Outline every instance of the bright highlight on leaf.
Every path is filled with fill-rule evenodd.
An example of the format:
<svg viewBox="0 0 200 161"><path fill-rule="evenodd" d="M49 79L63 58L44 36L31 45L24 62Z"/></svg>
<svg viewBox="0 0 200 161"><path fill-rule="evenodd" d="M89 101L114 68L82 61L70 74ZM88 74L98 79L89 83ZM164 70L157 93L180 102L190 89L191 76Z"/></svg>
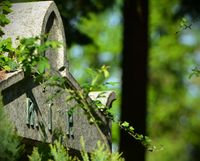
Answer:
<svg viewBox="0 0 200 161"><path fill-rule="evenodd" d="M104 66L101 67L101 71L103 72L105 78L108 78L109 76L109 71L108 73L109 66L102 65Z"/></svg>

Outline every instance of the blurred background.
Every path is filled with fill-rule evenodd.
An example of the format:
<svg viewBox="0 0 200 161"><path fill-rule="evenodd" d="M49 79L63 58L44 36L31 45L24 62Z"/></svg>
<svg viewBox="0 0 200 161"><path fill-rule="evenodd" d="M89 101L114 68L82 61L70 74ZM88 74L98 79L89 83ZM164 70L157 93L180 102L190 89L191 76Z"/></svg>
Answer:
<svg viewBox="0 0 200 161"><path fill-rule="evenodd" d="M200 118L200 111L199 100L200 92L199 88L200 82L198 75L198 68L200 61L200 41L199 37L200 13L199 2L196 0L183 0L163 1L149 0L149 42L148 77L149 79L147 93L148 91L147 110L147 126L148 132L151 137L156 143L164 146L164 149L155 153L147 153L147 160L152 161L164 160L165 161L173 160L186 161L200 161L200 126L199 122Z"/></svg>
<svg viewBox="0 0 200 161"><path fill-rule="evenodd" d="M147 135L153 140L152 145L163 146L163 150L159 150L155 152L146 152L143 146L132 138L122 131L114 124L112 132L113 136L113 151L119 150L124 153L124 157L129 161L200 161L200 92L199 88L200 84L200 80L198 76L199 70L198 66L200 62L200 35L199 31L200 23L200 4L198 0L173 0L169 1L165 0L102 0L55 0L63 19L67 40L68 51L67 55L70 63L70 70L76 79L82 84L90 82L91 74L90 69L97 69L104 65L109 66L110 77L98 83L107 84L108 88L116 91L117 95L117 100L113 104L112 112L116 117L129 122L135 128L136 132Z"/></svg>

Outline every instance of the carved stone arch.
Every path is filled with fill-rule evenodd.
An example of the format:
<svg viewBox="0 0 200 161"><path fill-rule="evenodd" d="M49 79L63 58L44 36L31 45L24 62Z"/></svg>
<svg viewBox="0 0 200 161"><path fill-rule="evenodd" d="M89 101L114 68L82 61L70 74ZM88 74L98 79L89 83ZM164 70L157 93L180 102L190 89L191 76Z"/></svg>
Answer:
<svg viewBox="0 0 200 161"><path fill-rule="evenodd" d="M65 65L67 68L68 71L67 55L66 46L66 41L64 29L61 17L57 8L54 2L51 2L51 3L48 8L44 17L44 19L42 27L42 33L47 34L48 34L47 40L53 40L61 42L62 44L60 48L56 50L49 50L45 53L46 55L49 59L52 67L58 70L61 67ZM66 70L65 73L61 73L64 75L66 74ZM51 61L53 60L54 62Z"/></svg>
<svg viewBox="0 0 200 161"><path fill-rule="evenodd" d="M52 1L44 1L36 3L34 2L24 3L17 3L13 4L12 8L13 12L11 12L8 16L11 21L12 22L5 26L4 31L5 33L4 38L9 37L11 37L13 41L15 46L20 42L16 41L17 37L24 38L26 38L48 34L47 40L53 40L58 41L62 43L62 45L59 49L55 50L50 50L46 52L47 56L48 57L53 68L58 69L65 65L68 69L68 64L66 58L66 40L62 21L61 17L57 8L54 2ZM65 70L62 74L62 75L66 75L66 71Z"/></svg>

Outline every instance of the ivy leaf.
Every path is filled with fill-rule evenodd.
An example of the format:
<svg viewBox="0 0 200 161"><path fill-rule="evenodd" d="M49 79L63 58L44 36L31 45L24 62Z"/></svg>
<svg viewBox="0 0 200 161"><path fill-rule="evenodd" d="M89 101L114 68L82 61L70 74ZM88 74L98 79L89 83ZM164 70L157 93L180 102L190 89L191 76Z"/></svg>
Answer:
<svg viewBox="0 0 200 161"><path fill-rule="evenodd" d="M96 77L92 79L91 86L94 86L97 82L99 78L99 75L96 75Z"/></svg>
<svg viewBox="0 0 200 161"><path fill-rule="evenodd" d="M124 128L127 129L129 127L129 123L125 121L120 125Z"/></svg>
<svg viewBox="0 0 200 161"><path fill-rule="evenodd" d="M56 49L60 47L61 45L61 43L56 41L47 41L45 44L46 46L51 48Z"/></svg>
<svg viewBox="0 0 200 161"><path fill-rule="evenodd" d="M50 69L50 65L48 59L45 57L41 57L38 63L38 70L40 74L41 74L45 72L45 69Z"/></svg>
<svg viewBox="0 0 200 161"><path fill-rule="evenodd" d="M1 67L6 71L10 71L12 69L7 65Z"/></svg>
<svg viewBox="0 0 200 161"><path fill-rule="evenodd" d="M12 42L11 38L6 38L8 39L1 40L0 43L0 52L9 52L7 53L11 52L14 52L14 48L12 46Z"/></svg>
<svg viewBox="0 0 200 161"><path fill-rule="evenodd" d="M20 43L23 45L27 46L27 47L35 45L35 43L37 40L37 38L33 37L29 38L25 38L21 39Z"/></svg>
<svg viewBox="0 0 200 161"><path fill-rule="evenodd" d="M10 71L14 71L20 66L14 61L12 60L8 62L8 67L10 67L6 70L5 68L6 71L12 72Z"/></svg>
<svg viewBox="0 0 200 161"><path fill-rule="evenodd" d="M49 48L45 45L40 45L42 46L38 46L37 51L37 53L43 53Z"/></svg>
<svg viewBox="0 0 200 161"><path fill-rule="evenodd" d="M93 78L98 74L96 71L90 68L87 68L86 71L89 76Z"/></svg>
<svg viewBox="0 0 200 161"><path fill-rule="evenodd" d="M131 125L129 129L132 133L134 130L135 130Z"/></svg>
<svg viewBox="0 0 200 161"><path fill-rule="evenodd" d="M10 22L10 20L5 16L7 15L1 14L0 15L0 25L3 27L7 24L11 23Z"/></svg>
<svg viewBox="0 0 200 161"><path fill-rule="evenodd" d="M144 136L141 134L136 134L136 139L141 141L144 140Z"/></svg>
<svg viewBox="0 0 200 161"><path fill-rule="evenodd" d="M3 14L7 14L13 11L9 8L11 7L5 6L2 7L3 13Z"/></svg>

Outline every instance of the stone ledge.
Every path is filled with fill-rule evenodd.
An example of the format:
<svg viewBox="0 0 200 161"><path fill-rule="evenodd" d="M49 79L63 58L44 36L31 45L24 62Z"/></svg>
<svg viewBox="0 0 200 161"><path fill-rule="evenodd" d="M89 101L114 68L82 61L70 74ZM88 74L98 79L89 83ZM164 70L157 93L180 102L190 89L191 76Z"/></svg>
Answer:
<svg viewBox="0 0 200 161"><path fill-rule="evenodd" d="M18 82L24 78L24 73L20 70L17 71L8 73L7 72L4 79L2 80L0 80L0 91L1 91Z"/></svg>

